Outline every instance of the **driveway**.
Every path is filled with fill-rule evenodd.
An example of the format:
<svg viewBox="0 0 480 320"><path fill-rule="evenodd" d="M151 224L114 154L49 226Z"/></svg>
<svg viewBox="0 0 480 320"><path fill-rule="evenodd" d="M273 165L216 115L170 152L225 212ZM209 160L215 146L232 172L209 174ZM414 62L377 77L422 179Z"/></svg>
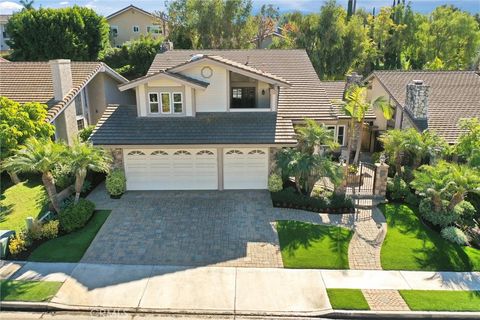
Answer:
<svg viewBox="0 0 480 320"><path fill-rule="evenodd" d="M83 257L82 262L95 263L137 264L187 266L202 266L283 267L277 234L274 227L274 221L282 219L291 219L321 223L349 225L351 217L339 215L331 216L295 210L273 209L268 191L137 191L127 192L120 200L111 200L105 192L104 186L100 185L89 195L89 199L95 202L98 209L111 209L112 212Z"/></svg>

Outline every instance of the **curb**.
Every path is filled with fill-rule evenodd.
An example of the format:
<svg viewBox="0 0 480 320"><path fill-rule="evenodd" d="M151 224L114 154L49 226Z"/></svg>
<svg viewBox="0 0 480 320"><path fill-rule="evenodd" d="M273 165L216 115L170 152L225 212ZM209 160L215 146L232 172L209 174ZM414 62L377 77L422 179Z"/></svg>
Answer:
<svg viewBox="0 0 480 320"><path fill-rule="evenodd" d="M480 319L480 312L457 312L435 311L365 311L343 310L336 310L331 313L324 315L324 317L334 319L420 319L418 318L427 319Z"/></svg>

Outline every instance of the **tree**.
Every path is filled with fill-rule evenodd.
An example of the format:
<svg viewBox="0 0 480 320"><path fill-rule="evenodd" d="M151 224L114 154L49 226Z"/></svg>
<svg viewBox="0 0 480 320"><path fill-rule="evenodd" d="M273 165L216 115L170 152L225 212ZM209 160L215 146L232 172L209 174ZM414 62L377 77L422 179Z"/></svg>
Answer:
<svg viewBox="0 0 480 320"><path fill-rule="evenodd" d="M480 189L480 172L466 165L461 165L444 161L440 161L434 166L428 165L424 165L414 172L414 180L410 183L420 194L426 196L432 200L434 211L439 212L445 209L452 210L458 204L464 200L468 192ZM445 207L443 200L447 202Z"/></svg>
<svg viewBox="0 0 480 320"><path fill-rule="evenodd" d="M321 148L325 149L334 150L339 147L338 143L334 139L333 132L324 125L319 125L315 120L311 119L305 119L305 125L299 126L297 129L297 134L299 146L298 147L301 151L305 153L312 154L319 153Z"/></svg>
<svg viewBox="0 0 480 320"><path fill-rule="evenodd" d="M251 15L252 5L252 0L174 0L167 3L168 14L170 19L169 22L170 38L174 43L176 48L211 49L228 49L249 48L256 33L254 20Z"/></svg>
<svg viewBox="0 0 480 320"><path fill-rule="evenodd" d="M456 153L465 161L471 166L480 169L480 120L477 118L473 118L469 119L464 119L460 121L460 127L463 131L458 140L458 142L455 147Z"/></svg>
<svg viewBox="0 0 480 320"><path fill-rule="evenodd" d="M97 14L94 10L84 7L75 6L61 9L41 8L37 10L23 10L11 16L5 30L11 38L7 42L13 51L10 56L12 60L43 61L53 59L66 58L79 61L88 61L97 60L101 51L109 46L109 26L105 18Z"/></svg>
<svg viewBox="0 0 480 320"><path fill-rule="evenodd" d="M23 172L40 173L42 176L42 181L46 189L53 207L57 213L60 209L57 199L57 192L55 184L55 180L52 173L58 163L59 163L64 159L65 149L65 145L48 140L38 140L34 138L30 138L24 145L24 147L15 151L14 155L5 160L5 167L9 170L16 172Z"/></svg>
<svg viewBox="0 0 480 320"><path fill-rule="evenodd" d="M146 74L157 53L161 52L163 41L162 37L155 38L150 35L142 35L137 39L123 44L121 48L111 48L106 51L102 59L105 63L114 68L117 72L130 79L140 77Z"/></svg>
<svg viewBox="0 0 480 320"><path fill-rule="evenodd" d="M47 106L39 103L26 103L22 105L5 97L0 97L0 161L3 162L6 158L11 156L22 145L31 137L37 137L41 139L49 139L54 133L54 127L45 121L47 113ZM14 171L8 171L8 172L14 183L19 183L20 181Z"/></svg>
<svg viewBox="0 0 480 320"><path fill-rule="evenodd" d="M19 2L26 10L30 10L34 9L33 4L34 4L34 0L20 0Z"/></svg>
<svg viewBox="0 0 480 320"><path fill-rule="evenodd" d="M75 203L78 202L88 170L91 170L97 172L108 172L110 168L111 158L104 149L94 147L94 146L89 143L82 143L76 140L73 145L67 150L68 163L75 175Z"/></svg>
<svg viewBox="0 0 480 320"><path fill-rule="evenodd" d="M389 164L394 164L396 173L400 177L402 173L402 164L405 153L409 151L410 144L406 143L409 137L416 134L417 132L414 128L404 130L396 129L392 130L388 130L382 134L379 138L379 140L383 145L384 150L388 157Z"/></svg>
<svg viewBox="0 0 480 320"><path fill-rule="evenodd" d="M350 118L349 127L349 137L347 147L347 163L349 163L352 146L355 138L357 141L355 157L353 162L358 164L361 147L363 132L364 119L368 112L373 109L377 109L381 111L386 120L392 119L394 111L385 97L381 96L372 101L367 101L366 87L352 86L348 91L345 97L345 101L338 101L342 106L343 113Z"/></svg>
<svg viewBox="0 0 480 320"><path fill-rule="evenodd" d="M256 48L260 49L263 41L276 30L277 25L279 18L278 8L273 7L273 5L267 5L263 4L261 8L259 13L254 17L254 21L257 26L257 33L255 38Z"/></svg>

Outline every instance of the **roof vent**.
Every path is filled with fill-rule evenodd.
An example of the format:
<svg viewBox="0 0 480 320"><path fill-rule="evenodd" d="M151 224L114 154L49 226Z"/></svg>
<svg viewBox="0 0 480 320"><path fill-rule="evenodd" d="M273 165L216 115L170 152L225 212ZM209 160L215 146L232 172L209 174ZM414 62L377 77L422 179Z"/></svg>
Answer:
<svg viewBox="0 0 480 320"><path fill-rule="evenodd" d="M204 54L196 54L192 55L192 56L189 61L195 61L200 59L204 57Z"/></svg>
<svg viewBox="0 0 480 320"><path fill-rule="evenodd" d="M413 80L413 84L418 85L423 85L424 81L422 80Z"/></svg>

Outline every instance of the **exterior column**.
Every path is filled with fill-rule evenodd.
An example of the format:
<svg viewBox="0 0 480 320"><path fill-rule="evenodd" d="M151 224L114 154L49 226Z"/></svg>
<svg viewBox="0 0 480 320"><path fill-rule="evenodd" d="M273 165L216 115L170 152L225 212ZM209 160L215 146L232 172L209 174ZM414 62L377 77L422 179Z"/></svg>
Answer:
<svg viewBox="0 0 480 320"><path fill-rule="evenodd" d="M123 171L124 171L123 154L123 149L119 148L115 148L110 150L113 158L113 168L115 169L119 169Z"/></svg>
<svg viewBox="0 0 480 320"><path fill-rule="evenodd" d="M386 196L387 186L387 182L389 165L385 163L375 163L376 169L375 183L374 190L374 195L384 197Z"/></svg>
<svg viewBox="0 0 480 320"><path fill-rule="evenodd" d="M222 191L223 189L224 191L224 187L223 168L223 148L217 148L217 167L218 185L218 190Z"/></svg>

